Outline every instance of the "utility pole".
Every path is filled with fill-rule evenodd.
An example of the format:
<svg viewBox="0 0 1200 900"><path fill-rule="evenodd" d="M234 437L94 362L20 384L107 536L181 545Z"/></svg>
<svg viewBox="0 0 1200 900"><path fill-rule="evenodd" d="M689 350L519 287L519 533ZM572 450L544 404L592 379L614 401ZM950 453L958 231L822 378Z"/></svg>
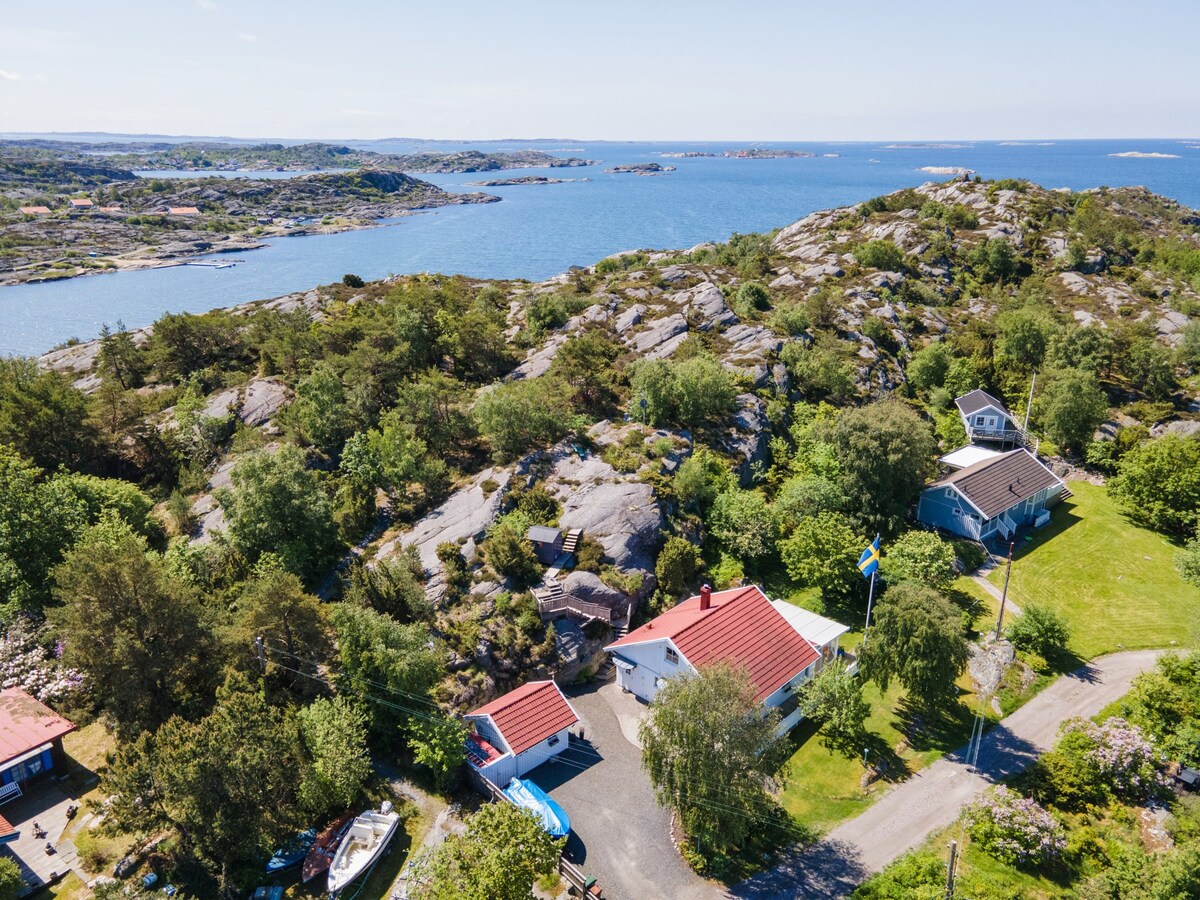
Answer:
<svg viewBox="0 0 1200 900"><path fill-rule="evenodd" d="M1010 546L1006 564L1006 571L1004 584L996 626L996 635L998 641L1001 636L1001 632L1006 603L1007 594L1011 572L1011 567L1015 542L1010 542Z"/></svg>
<svg viewBox="0 0 1200 900"><path fill-rule="evenodd" d="M945 900L953 900L954 894L955 869L957 849L957 841L951 841L945 895Z"/></svg>

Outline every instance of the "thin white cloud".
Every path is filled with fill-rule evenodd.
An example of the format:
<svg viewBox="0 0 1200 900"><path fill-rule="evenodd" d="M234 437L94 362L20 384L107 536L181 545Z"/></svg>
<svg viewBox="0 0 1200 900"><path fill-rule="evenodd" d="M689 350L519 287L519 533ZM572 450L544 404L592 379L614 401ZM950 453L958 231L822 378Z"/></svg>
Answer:
<svg viewBox="0 0 1200 900"><path fill-rule="evenodd" d="M23 76L16 72L0 69L0 79L11 80L22 80Z"/></svg>
<svg viewBox="0 0 1200 900"><path fill-rule="evenodd" d="M254 43L258 42L258 36L253 34L244 32L238 32L236 36L239 40L250 43Z"/></svg>
<svg viewBox="0 0 1200 900"><path fill-rule="evenodd" d="M214 11L218 8L214 0L196 0L196 5L201 9L207 11Z"/></svg>

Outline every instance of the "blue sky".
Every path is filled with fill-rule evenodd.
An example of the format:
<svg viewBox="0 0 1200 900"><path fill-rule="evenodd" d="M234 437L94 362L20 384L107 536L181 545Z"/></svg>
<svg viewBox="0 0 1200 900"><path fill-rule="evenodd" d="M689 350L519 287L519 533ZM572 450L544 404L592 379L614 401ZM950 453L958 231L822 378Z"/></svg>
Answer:
<svg viewBox="0 0 1200 900"><path fill-rule="evenodd" d="M51 0L0 3L0 131L110 131L301 138L533 138L727 140L985 139L1200 136L1200 5L1191 0L1078 0L785 2L641 0L473 2L248 0Z"/></svg>

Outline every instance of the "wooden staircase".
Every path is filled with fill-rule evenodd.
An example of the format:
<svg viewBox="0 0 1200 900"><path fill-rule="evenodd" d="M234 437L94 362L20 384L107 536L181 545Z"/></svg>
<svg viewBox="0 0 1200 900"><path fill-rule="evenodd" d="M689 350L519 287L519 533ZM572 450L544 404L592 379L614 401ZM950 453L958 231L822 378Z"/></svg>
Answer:
<svg viewBox="0 0 1200 900"><path fill-rule="evenodd" d="M566 532L562 546L562 553L574 555L583 536L583 529L573 529Z"/></svg>

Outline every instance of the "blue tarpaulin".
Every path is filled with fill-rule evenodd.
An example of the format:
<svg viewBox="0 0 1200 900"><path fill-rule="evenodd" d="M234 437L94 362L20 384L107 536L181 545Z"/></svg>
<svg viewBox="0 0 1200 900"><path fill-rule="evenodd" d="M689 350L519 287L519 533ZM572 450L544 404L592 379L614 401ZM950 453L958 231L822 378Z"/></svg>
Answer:
<svg viewBox="0 0 1200 900"><path fill-rule="evenodd" d="M570 819L562 807L531 781L514 778L503 792L513 803L534 813L542 822L544 827L551 836L557 838L567 836L570 831Z"/></svg>

